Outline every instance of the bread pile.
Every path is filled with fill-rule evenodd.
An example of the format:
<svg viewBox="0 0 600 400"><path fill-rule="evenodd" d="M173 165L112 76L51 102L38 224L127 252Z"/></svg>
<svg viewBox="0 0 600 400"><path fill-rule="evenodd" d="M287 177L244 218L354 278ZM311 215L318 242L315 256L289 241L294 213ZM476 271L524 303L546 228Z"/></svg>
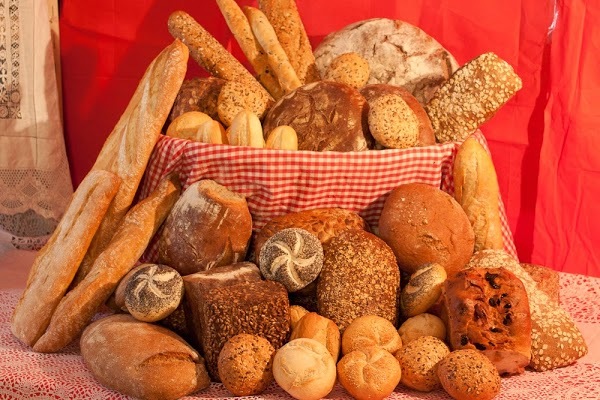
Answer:
<svg viewBox="0 0 600 400"><path fill-rule="evenodd" d="M149 66L130 103L105 144L93 168L77 190L61 223L34 263L27 286L13 314L12 331L17 338L37 352L57 352L79 337L83 359L100 383L133 397L175 399L220 382L235 396L260 395L273 381L297 400L327 397L337 381L356 399L382 399L403 388L426 392L443 388L456 399L491 399L500 391L500 375L521 374L526 367L539 371L570 365L588 351L579 331L558 303L557 274L540 266L522 265L503 252L498 185L491 157L470 135L520 89L520 80L509 65L492 53L484 54L459 68L453 57L434 40L411 24L380 18L353 24L326 37L313 53L294 0L258 0L259 8L241 7L233 0L215 0L256 75L250 73L190 15L180 10L169 16L168 29L175 39ZM319 208L281 214L256 233L246 199L216 181L201 179L182 189L177 176L168 174L149 197L134 202L134 195L159 134L218 145L236 145L283 150L347 151L428 146L447 141L462 141L454 164L455 196L419 182L402 185L388 193L375 233L356 212L335 208ZM213 76L184 81L189 55ZM157 258L146 264L135 265L152 239L157 243ZM105 302L120 314L90 322Z"/></svg>

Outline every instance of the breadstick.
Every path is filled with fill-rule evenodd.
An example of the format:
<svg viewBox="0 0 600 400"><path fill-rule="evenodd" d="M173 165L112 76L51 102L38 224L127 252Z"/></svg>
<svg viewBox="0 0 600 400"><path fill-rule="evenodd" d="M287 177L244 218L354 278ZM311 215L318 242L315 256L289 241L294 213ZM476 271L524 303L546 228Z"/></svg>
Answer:
<svg viewBox="0 0 600 400"><path fill-rule="evenodd" d="M283 96L284 94L276 78L269 67L268 58L258 42L254 36L247 18L235 0L216 0L228 26L257 75L257 78L272 96L276 100Z"/></svg>
<svg viewBox="0 0 600 400"><path fill-rule="evenodd" d="M170 15L168 22L168 29L172 36L179 39L188 46L192 58L212 75L226 80L239 82L258 92L262 92L264 97L266 97L273 101L273 99L263 86L254 78L244 66L238 61L207 31L192 17L188 14L182 11L176 11Z"/></svg>
<svg viewBox="0 0 600 400"><path fill-rule="evenodd" d="M256 38L268 56L268 61L282 88L285 94L289 93L302 85L286 53L283 49L272 26L263 12L256 8L252 7L244 7L244 11L249 21L253 32Z"/></svg>
<svg viewBox="0 0 600 400"><path fill-rule="evenodd" d="M85 279L65 296L60 302L54 313L46 331L33 346L34 351L41 352L56 352L68 344L78 336L96 313L101 305L106 301L115 289L120 281L133 267L146 248L150 240L164 220L180 194L180 187L178 179L174 176L169 176L162 180L156 190L129 211L117 229L108 247L99 255Z"/></svg>
<svg viewBox="0 0 600 400"><path fill-rule="evenodd" d="M13 313L11 327L13 334L24 343L32 347L48 326L51 317L70 284L102 219L121 184L121 178L110 172L97 170L89 173L77 188L65 213L49 240L36 257L29 275L27 285Z"/></svg>

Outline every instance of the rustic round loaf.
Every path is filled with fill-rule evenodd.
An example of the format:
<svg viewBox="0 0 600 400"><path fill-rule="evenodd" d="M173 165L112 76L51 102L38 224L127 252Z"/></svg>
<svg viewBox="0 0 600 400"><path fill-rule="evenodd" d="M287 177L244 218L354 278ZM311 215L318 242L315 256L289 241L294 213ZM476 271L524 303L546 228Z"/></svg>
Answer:
<svg viewBox="0 0 600 400"><path fill-rule="evenodd" d="M402 347L402 342L399 333L391 322L384 318L374 315L365 315L355 319L346 329L342 338L342 353L347 354L355 350L365 349L372 346L377 346L393 354Z"/></svg>
<svg viewBox="0 0 600 400"><path fill-rule="evenodd" d="M401 381L405 386L419 391L428 392L438 388L440 384L436 371L437 363L450 353L448 346L441 340L432 336L422 336L409 343L401 349L395 355L400 364L402 371L402 376Z"/></svg>
<svg viewBox="0 0 600 400"><path fill-rule="evenodd" d="M474 232L467 216L459 204L449 195L436 187L419 183L403 184L393 190L385 201L379 221L379 235L393 250L401 269L412 274L420 267L428 263L437 263L443 266L449 276L463 269L472 256L474 247Z"/></svg>
<svg viewBox="0 0 600 400"><path fill-rule="evenodd" d="M375 315L385 318L395 325L397 320L398 310L398 298L400 287L400 274L392 250L380 239L374 235L362 230L350 230L341 233L324 246L325 261L317 283L317 306L320 314L336 322L342 333L354 319L364 315Z"/></svg>
<svg viewBox="0 0 600 400"><path fill-rule="evenodd" d="M182 84L174 103L173 107L169 116L169 122L186 112L191 111L199 111L209 115L213 119L218 120L217 100L221 90L226 81L222 79L213 77L196 78L185 80Z"/></svg>
<svg viewBox="0 0 600 400"><path fill-rule="evenodd" d="M367 109L364 97L353 87L340 83L329 81L319 81L302 86L277 101L266 114L263 124L264 135L268 136L272 130L278 126L285 125L291 126L296 132L298 140L298 150L325 151L339 151L343 152L368 150L373 144L364 115Z"/></svg>
<svg viewBox="0 0 600 400"><path fill-rule="evenodd" d="M500 375L490 360L482 354L476 350L467 349L453 351L440 361L437 367L437 375L442 386L455 400L489 400L493 398L500 392L501 380Z"/></svg>
<svg viewBox="0 0 600 400"><path fill-rule="evenodd" d="M425 312L433 305L437 302L441 294L443 285L447 278L447 274L444 268L440 264L434 263L430 263L420 268L411 275L408 283L402 289L400 301L401 311L405 317L412 317Z"/></svg>
<svg viewBox="0 0 600 400"><path fill-rule="evenodd" d="M370 68L369 84L383 83L406 87L422 104L426 104L441 84L447 80L459 66L453 56L434 39L419 28L403 21L381 18L374 18L353 23L336 32L328 34L314 51L317 66L322 76L335 58L344 53L356 52L368 61Z"/></svg>

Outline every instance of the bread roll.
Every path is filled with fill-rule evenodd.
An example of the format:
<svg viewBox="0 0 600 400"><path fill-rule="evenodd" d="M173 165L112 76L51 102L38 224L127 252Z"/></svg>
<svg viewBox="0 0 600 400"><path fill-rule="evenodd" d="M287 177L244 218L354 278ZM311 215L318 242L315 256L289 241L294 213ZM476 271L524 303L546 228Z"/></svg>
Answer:
<svg viewBox="0 0 600 400"><path fill-rule="evenodd" d="M357 89L362 88L368 81L370 73L369 62L357 53L353 52L349 52L340 55L335 58L327 68L324 74L324 80L330 80L348 85Z"/></svg>
<svg viewBox="0 0 600 400"><path fill-rule="evenodd" d="M114 304L116 307L115 311L123 311L128 312L125 304L125 290L130 279L133 274L142 268L144 268L146 264L141 264L131 269L120 281L112 296L114 297Z"/></svg>
<svg viewBox="0 0 600 400"><path fill-rule="evenodd" d="M419 183L411 183L399 186L390 193L384 204L379 221L379 235L393 250L400 268L405 271L412 274L421 266L428 263L437 263L443 266L449 277L464 268L473 253L474 237L473 230L465 213L458 203L448 194L435 187Z"/></svg>
<svg viewBox="0 0 600 400"><path fill-rule="evenodd" d="M456 400L489 400L493 398L500 392L501 380L497 370L489 359L476 350L466 349L452 352L439 362L437 369L437 375L443 388Z"/></svg>
<svg viewBox="0 0 600 400"><path fill-rule="evenodd" d="M400 300L401 311L405 317L412 317L425 312L433 305L437 302L441 294L443 285L446 280L447 276L445 269L439 264L435 263L430 263L420 268L411 275L409 281L402 289Z"/></svg>
<svg viewBox="0 0 600 400"><path fill-rule="evenodd" d="M381 400L389 396L394 390L400 381L402 372L398 362L393 355L381 348L373 346L365 349L357 350L351 352L345 355L339 362L337 366L338 379L341 384L350 395L358 400Z"/></svg>
<svg viewBox="0 0 600 400"><path fill-rule="evenodd" d="M273 380L273 374L272 367L275 350L268 340L259 336L241 333L231 338L225 343L219 355L218 360L218 369L219 375L223 384L227 390L236 396L247 396L260 394L268 387Z"/></svg>
<svg viewBox="0 0 600 400"><path fill-rule="evenodd" d="M447 345L441 339L431 336L422 336L407 344L395 354L396 359L398 360L402 371L401 383L405 386L423 392L429 392L434 390L440 386L439 378L436 373L436 369L438 362L448 355L450 351Z"/></svg>
<svg viewBox="0 0 600 400"><path fill-rule="evenodd" d="M442 340L446 340L446 327L443 321L438 317L434 315L426 313L423 313L410 318L403 322L398 331L404 346L416 339L422 336L432 336Z"/></svg>
<svg viewBox="0 0 600 400"><path fill-rule="evenodd" d="M378 143L387 148L391 148L402 149L412 147L417 144L419 135L419 122L415 114L401 96L393 94L386 94L376 99L369 103L368 120L370 132Z"/></svg>
<svg viewBox="0 0 600 400"><path fill-rule="evenodd" d="M227 142L232 145L254 147L259 148L263 148L265 145L261 123L257 116L250 111L246 110L241 110L233 119L230 126L227 131Z"/></svg>
<svg viewBox="0 0 600 400"><path fill-rule="evenodd" d="M454 162L454 178L455 198L467 215L474 231L475 237L474 251L489 249L504 249L500 217L499 200L499 187L493 162L490 156L479 142L473 137L469 137L460 146Z"/></svg>
<svg viewBox="0 0 600 400"><path fill-rule="evenodd" d="M96 379L105 386L128 396L143 399L176 399L207 387L211 384L202 357L191 347L179 337L167 329L151 324L138 321L129 315L119 314L100 319L87 327L80 338L81 354L86 365Z"/></svg>
<svg viewBox="0 0 600 400"><path fill-rule="evenodd" d="M292 127L286 125L282 125L277 127L271 131L267 138L265 147L270 149L293 150L298 150L298 140L297 135L295 131Z"/></svg>
<svg viewBox="0 0 600 400"><path fill-rule="evenodd" d="M198 141L203 143L220 144L228 144L228 141L225 130L219 122L214 120L210 120L203 123L199 126L197 131L192 140Z"/></svg>
<svg viewBox="0 0 600 400"><path fill-rule="evenodd" d="M379 347L393 354L399 350L402 346L402 342L399 334L393 324L388 319L373 315L364 315L353 320L344 332L342 339L342 353L344 355L356 350L361 350L373 346Z"/></svg>
<svg viewBox="0 0 600 400"><path fill-rule="evenodd" d="M314 339L304 338L298 338L287 343L276 352L273 362L273 374L278 385L293 397L299 400L316 400L327 396L333 388L336 380L336 363L325 346Z"/></svg>
<svg viewBox="0 0 600 400"><path fill-rule="evenodd" d="M248 244L252 231L252 225L251 216L245 198L233 192L211 180L202 180L192 184L186 189L178 200L165 222L161 235L158 240L158 263L168 265L184 275L242 261L245 257Z"/></svg>
<svg viewBox="0 0 600 400"><path fill-rule="evenodd" d="M289 341L300 338L308 338L316 340L325 346L332 356L334 362L337 362L340 350L340 333L336 324L332 321L313 312L311 312L304 315L293 328Z"/></svg>
<svg viewBox="0 0 600 400"><path fill-rule="evenodd" d="M168 120L170 122L184 113L191 111L197 111L202 112L208 115L214 120L219 120L217 108L217 101L221 90L226 81L223 79L212 77L195 78L184 80L180 88L170 113Z"/></svg>
<svg viewBox="0 0 600 400"><path fill-rule="evenodd" d="M258 119L263 119L266 113L273 103L272 99L264 93L242 83L233 81L228 81L220 91L217 103L217 107L219 118L223 123L227 127L231 126L235 117L242 112L246 111L250 112L258 117Z"/></svg>
<svg viewBox="0 0 600 400"><path fill-rule="evenodd" d="M301 319L307 314L310 312L303 307L298 305L291 305L290 308L290 323L292 332L296 327Z"/></svg>
<svg viewBox="0 0 600 400"><path fill-rule="evenodd" d="M167 136L191 140L194 140L197 134L199 128L203 123L213 120L210 116L204 113L197 111L189 111L175 118L169 125L166 132Z"/></svg>

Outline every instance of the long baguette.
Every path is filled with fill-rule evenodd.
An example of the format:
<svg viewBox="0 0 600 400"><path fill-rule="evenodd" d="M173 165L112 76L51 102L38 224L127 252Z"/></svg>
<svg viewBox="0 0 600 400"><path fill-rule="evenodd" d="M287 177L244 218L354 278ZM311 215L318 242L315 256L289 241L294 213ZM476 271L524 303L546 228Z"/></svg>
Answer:
<svg viewBox="0 0 600 400"><path fill-rule="evenodd" d="M186 74L189 53L187 47L177 39L172 44L165 48L149 65L125 111L107 139L93 167L94 170L102 169L113 172L122 178L123 182L100 227L76 276L75 283L80 282L90 270L97 256L105 249L122 219L131 205L151 154Z"/></svg>
<svg viewBox="0 0 600 400"><path fill-rule="evenodd" d="M34 351L41 352L54 352L58 351L75 339L83 330L101 306L110 296L123 276L132 269L153 236L168 214L180 193L180 187L178 179L173 176L163 178L156 190L129 211L116 231L109 245L98 257L88 275L59 302L46 331L33 346Z"/></svg>
<svg viewBox="0 0 600 400"><path fill-rule="evenodd" d="M89 173L76 190L63 217L47 243L38 254L32 266L25 289L13 313L11 327L13 334L25 344L32 346L44 332L54 311L70 285L92 239L119 187L121 180L118 176L110 172L98 170Z"/></svg>

